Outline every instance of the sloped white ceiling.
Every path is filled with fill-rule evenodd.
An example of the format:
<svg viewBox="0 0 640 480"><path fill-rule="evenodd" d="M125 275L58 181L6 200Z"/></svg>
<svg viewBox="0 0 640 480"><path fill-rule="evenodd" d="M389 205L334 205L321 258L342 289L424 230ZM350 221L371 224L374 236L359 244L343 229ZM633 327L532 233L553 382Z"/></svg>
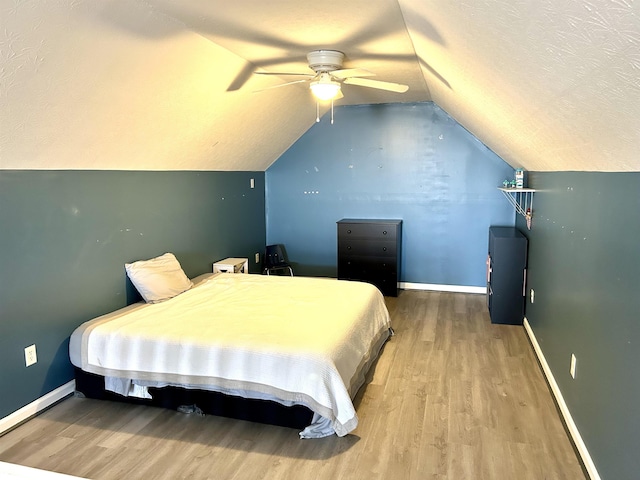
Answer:
<svg viewBox="0 0 640 480"><path fill-rule="evenodd" d="M411 88L402 94L344 85L342 104L434 101L514 167L538 170L640 171L640 5L629 0L558 1L328 0L321 2L306 0L129 0L0 0L0 169L263 170L314 124L316 105L304 83L256 92L289 81L293 78L252 75L255 70L307 72L306 52L317 48L337 49L346 53L345 68L362 67L377 73L376 79L404 83Z"/></svg>
<svg viewBox="0 0 640 480"><path fill-rule="evenodd" d="M558 1L554 0L463 0L452 2L432 0L400 0L418 56L429 59L432 65L450 85L436 81L428 71L424 73L434 101L513 166L534 170L640 171L640 3L627 0ZM422 33L426 22L436 26L443 40L436 44Z"/></svg>

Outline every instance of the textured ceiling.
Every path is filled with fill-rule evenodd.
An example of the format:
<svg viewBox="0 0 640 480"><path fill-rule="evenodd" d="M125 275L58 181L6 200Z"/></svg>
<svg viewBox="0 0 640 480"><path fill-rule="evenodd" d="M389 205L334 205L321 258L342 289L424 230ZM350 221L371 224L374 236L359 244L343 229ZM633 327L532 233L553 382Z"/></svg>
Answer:
<svg viewBox="0 0 640 480"><path fill-rule="evenodd" d="M500 0L451 1L437 0L274 0L128 0L0 0L0 169L264 170L315 123L315 105L305 83L255 92L289 81L291 77L257 76L253 70L307 72L306 52L319 48L338 49L346 53L345 68L362 67L377 73L376 79L407 84L410 90L402 95L345 84L342 104L434 101L510 164L530 170L640 171L640 4L631 0L586 1Z"/></svg>
<svg viewBox="0 0 640 480"><path fill-rule="evenodd" d="M547 0L455 1L400 0L418 55L429 59L441 75L448 79L450 88L432 80L426 71L425 76L434 101L513 166L534 170L640 171L640 3L629 0L569 1ZM425 17L438 28L444 40L438 46L420 34Z"/></svg>

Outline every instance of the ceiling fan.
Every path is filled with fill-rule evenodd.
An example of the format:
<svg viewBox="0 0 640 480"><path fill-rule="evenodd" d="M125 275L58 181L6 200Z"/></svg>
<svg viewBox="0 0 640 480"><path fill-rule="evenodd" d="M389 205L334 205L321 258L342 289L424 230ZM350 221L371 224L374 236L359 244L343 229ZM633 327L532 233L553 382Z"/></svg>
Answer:
<svg viewBox="0 0 640 480"><path fill-rule="evenodd" d="M335 50L315 50L307 53L308 67L316 73L280 72L253 72L262 75L289 76L302 76L306 79L292 81L270 87L264 90L300 83L309 83L311 92L318 101L317 108L318 115L315 121L319 121L319 102L331 101L333 124L333 101L343 97L341 90L342 84L353 85L401 93L406 92L409 87L403 84L374 80L365 77L375 76L375 74L367 70L359 68L347 69L342 69L345 53Z"/></svg>

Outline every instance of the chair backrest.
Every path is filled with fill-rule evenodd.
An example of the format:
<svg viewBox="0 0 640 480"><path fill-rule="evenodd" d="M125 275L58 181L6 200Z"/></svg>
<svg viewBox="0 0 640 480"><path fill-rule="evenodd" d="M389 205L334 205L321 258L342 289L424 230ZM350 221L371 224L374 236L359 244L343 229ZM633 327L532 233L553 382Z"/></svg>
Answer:
<svg viewBox="0 0 640 480"><path fill-rule="evenodd" d="M267 268L273 266L280 265L286 262L283 246L280 244L266 246L264 260L265 258L265 267Z"/></svg>

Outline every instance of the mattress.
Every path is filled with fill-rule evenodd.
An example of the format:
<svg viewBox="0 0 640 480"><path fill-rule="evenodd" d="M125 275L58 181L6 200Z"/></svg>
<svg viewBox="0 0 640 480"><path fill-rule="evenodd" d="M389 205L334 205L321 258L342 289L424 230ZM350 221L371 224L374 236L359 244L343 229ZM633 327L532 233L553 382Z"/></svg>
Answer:
<svg viewBox="0 0 640 480"><path fill-rule="evenodd" d="M304 437L320 437L335 433L341 437L354 430L358 421L352 399L364 381L366 373L390 334L390 320L382 294L374 286L364 283L320 278L241 275L224 273L200 277L193 288L167 301L156 304L136 304L86 322L73 332L70 341L70 359L73 364L85 371L103 376L118 389L144 394L145 387L171 385L212 390L239 396L274 400L286 405L303 404L315 413L313 423L300 434Z"/></svg>

